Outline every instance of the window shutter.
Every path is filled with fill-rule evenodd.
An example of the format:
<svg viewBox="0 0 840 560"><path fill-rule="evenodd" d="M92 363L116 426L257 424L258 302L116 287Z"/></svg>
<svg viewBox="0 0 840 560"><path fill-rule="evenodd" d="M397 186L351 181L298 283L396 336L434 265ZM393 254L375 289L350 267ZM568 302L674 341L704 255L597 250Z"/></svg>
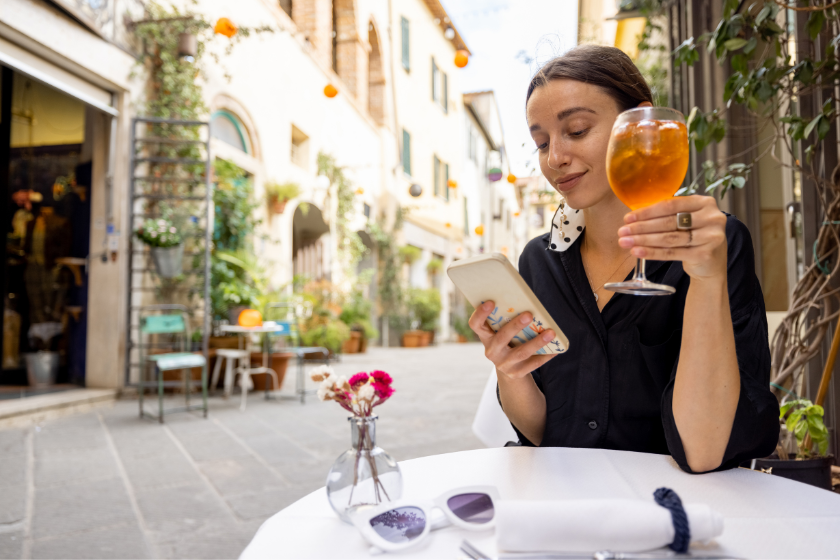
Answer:
<svg viewBox="0 0 840 560"><path fill-rule="evenodd" d="M442 73L443 82L442 83L442 106L445 113L448 113L448 77L446 73Z"/></svg>
<svg viewBox="0 0 840 560"><path fill-rule="evenodd" d="M406 71L410 71L409 33L409 22L405 17L401 17L401 22L402 55L402 66Z"/></svg>
<svg viewBox="0 0 840 560"><path fill-rule="evenodd" d="M436 154L433 158L433 166L434 188L434 192L435 196L440 196L440 161Z"/></svg>
<svg viewBox="0 0 840 560"><path fill-rule="evenodd" d="M431 86L432 100L437 102L437 90L438 70L433 57L431 63L431 69L432 73L431 76Z"/></svg>
<svg viewBox="0 0 840 560"><path fill-rule="evenodd" d="M448 163L444 165L444 187L445 197L448 202L450 197L449 180L449 165Z"/></svg>
<svg viewBox="0 0 840 560"><path fill-rule="evenodd" d="M411 152L410 145L411 141L410 134L403 128L403 169L406 174L411 175Z"/></svg>

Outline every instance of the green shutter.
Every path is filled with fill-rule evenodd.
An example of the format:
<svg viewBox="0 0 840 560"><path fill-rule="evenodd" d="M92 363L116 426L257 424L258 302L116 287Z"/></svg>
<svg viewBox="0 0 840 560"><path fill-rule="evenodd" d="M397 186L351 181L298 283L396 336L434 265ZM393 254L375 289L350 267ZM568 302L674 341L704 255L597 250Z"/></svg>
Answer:
<svg viewBox="0 0 840 560"><path fill-rule="evenodd" d="M405 174L411 175L411 153L410 142L411 144L410 134L403 128L403 167Z"/></svg>
<svg viewBox="0 0 840 560"><path fill-rule="evenodd" d="M442 85L442 106L445 113L448 113L448 77L446 73L442 73L443 82Z"/></svg>
<svg viewBox="0 0 840 560"><path fill-rule="evenodd" d="M405 17L401 17L401 28L402 50L402 66L407 71L411 70L410 69L409 34L409 22Z"/></svg>
<svg viewBox="0 0 840 560"><path fill-rule="evenodd" d="M441 193L440 188L440 161L436 154L433 158L433 166L434 188L434 192L435 196L440 196Z"/></svg>
<svg viewBox="0 0 840 560"><path fill-rule="evenodd" d="M445 197L448 202L450 195L450 191L448 183L449 183L449 165L448 163L444 165L444 187Z"/></svg>

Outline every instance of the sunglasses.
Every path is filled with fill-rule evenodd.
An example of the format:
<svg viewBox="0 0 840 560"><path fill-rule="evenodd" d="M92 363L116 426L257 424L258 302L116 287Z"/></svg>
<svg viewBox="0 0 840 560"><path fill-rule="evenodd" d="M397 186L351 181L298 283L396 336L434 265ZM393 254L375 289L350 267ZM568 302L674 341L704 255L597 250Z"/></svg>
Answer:
<svg viewBox="0 0 840 560"><path fill-rule="evenodd" d="M497 489L491 486L469 486L448 491L432 501L422 501L400 500L379 505L373 508L360 510L351 516L351 521L370 544L386 552L398 551L410 547L423 540L432 530L443 526L432 520L431 513L434 508L441 509L451 524L463 529L476 531L489 529L495 527L495 503L500 499Z"/></svg>

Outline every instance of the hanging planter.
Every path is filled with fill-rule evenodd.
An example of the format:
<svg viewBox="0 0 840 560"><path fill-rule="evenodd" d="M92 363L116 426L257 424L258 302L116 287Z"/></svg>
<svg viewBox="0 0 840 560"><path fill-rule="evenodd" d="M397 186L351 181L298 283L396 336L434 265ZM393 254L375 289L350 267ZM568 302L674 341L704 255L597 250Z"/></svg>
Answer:
<svg viewBox="0 0 840 560"><path fill-rule="evenodd" d="M169 220L164 218L148 219L135 233L136 237L142 242L150 247L152 258L160 276L166 278L173 278L182 275L183 256L184 248L181 234L177 227Z"/></svg>
<svg viewBox="0 0 840 560"><path fill-rule="evenodd" d="M301 192L300 186L292 182L281 184L270 182L265 185L265 195L269 213L271 215L278 215L283 213L288 201L299 196Z"/></svg>
<svg viewBox="0 0 840 560"><path fill-rule="evenodd" d="M184 248L183 243L175 246L166 248L158 247L151 248L151 254L159 275L164 278L174 278L181 275L183 271L183 258Z"/></svg>

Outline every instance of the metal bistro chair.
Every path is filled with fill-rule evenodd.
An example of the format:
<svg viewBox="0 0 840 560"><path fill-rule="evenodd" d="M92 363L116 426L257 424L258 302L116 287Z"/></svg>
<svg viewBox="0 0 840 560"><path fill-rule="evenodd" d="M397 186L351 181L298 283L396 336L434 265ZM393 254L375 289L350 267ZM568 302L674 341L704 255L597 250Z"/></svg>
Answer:
<svg viewBox="0 0 840 560"><path fill-rule="evenodd" d="M168 304L141 307L139 311L140 331L139 357L140 369L140 379L138 384L140 417L146 416L158 419L160 423L164 423L164 413L197 410L202 410L206 419L208 410L207 397L207 363L204 355L186 352L190 339L189 327L186 318L188 311L184 305ZM184 386L186 406L164 410L163 401L165 387L177 387ZM157 388L158 393L159 411L157 415L146 412L144 408L144 395L146 387ZM147 354L143 351L155 347L149 340L169 335L173 342L158 347L175 347L178 351L156 354ZM202 405L190 405L190 396L192 389L196 384L200 384L202 392ZM182 370L183 381L164 381L164 371ZM191 369L195 367L202 367L201 381L192 380ZM156 379L146 381L148 365L153 365Z"/></svg>
<svg viewBox="0 0 840 560"><path fill-rule="evenodd" d="M286 398L299 398L301 403L305 405L305 398L307 394L316 394L315 390L305 390L305 364L310 363L322 363L328 366L330 358L328 349L324 347L307 347L301 345L301 331L296 311L296 305L291 303L272 302L266 305L264 316L266 320L275 320L279 327L277 336L287 338L294 346L282 346L282 351L294 354L297 359L297 366L295 396ZM322 358L306 358L306 354L316 354L321 353Z"/></svg>

